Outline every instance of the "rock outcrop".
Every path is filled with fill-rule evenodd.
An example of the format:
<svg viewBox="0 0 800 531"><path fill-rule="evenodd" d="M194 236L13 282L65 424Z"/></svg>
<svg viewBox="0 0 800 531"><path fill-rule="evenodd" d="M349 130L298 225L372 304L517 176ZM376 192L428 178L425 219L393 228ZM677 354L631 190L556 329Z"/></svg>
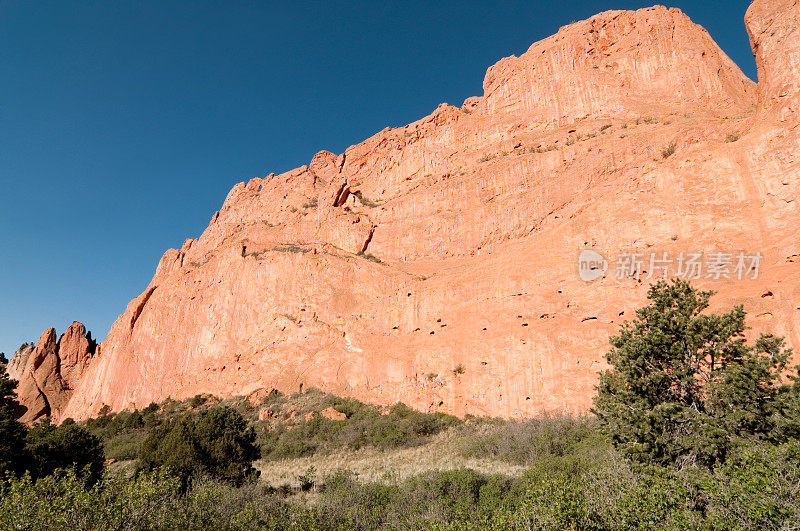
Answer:
<svg viewBox="0 0 800 531"><path fill-rule="evenodd" d="M798 124L797 114L800 109L800 25L800 2L788 0L755 0L746 13L746 23L752 48L755 55L759 78L758 95L759 109L762 115L769 114L792 129L796 129Z"/></svg>
<svg viewBox="0 0 800 531"><path fill-rule="evenodd" d="M556 35L534 44L523 56L503 59L488 70L483 86L485 96L469 103L478 112L487 116L518 112L528 116L534 123L542 126L554 123L566 125L581 119L609 117L636 118L645 113L668 113L678 107L682 112L725 111L736 113L749 108L753 85L720 49L704 29L696 25L678 9L658 7L636 11L610 11L561 29Z"/></svg>
<svg viewBox="0 0 800 531"><path fill-rule="evenodd" d="M57 341L55 328L50 328L43 333L36 344L24 344L15 353L9 362L7 372L11 378L19 381L17 392L18 400L21 405L20 418L23 422L31 423L42 417L49 416L59 419L75 388L96 352L97 346L81 322L73 322Z"/></svg>
<svg viewBox="0 0 800 531"><path fill-rule="evenodd" d="M262 389L298 390L304 385L387 405L399 400L424 410L522 417L544 411L587 411L610 334L643 303L652 267L639 278L616 279L613 271L590 284L579 279L576 260L581 249L592 249L610 258L619 253L746 251L764 256L758 278L700 278L698 285L718 290L717 308L744 303L753 329L786 336L792 345L800 348L800 247L797 230L800 166L796 109L798 80L798 1L756 0L746 18L759 69L759 86L746 78L705 32L678 10L657 7L635 11L610 11L564 28L518 57L505 58L487 70L483 96L470 98L459 108L442 103L432 114L402 128L388 128L338 155L321 151L306 166L235 185L201 236L165 253L148 288L127 306L86 368L62 409L49 407L63 417L87 418L106 405L115 410L146 406L150 401L209 393L220 396L247 395ZM43 337L28 359L39 359L53 340Z"/></svg>

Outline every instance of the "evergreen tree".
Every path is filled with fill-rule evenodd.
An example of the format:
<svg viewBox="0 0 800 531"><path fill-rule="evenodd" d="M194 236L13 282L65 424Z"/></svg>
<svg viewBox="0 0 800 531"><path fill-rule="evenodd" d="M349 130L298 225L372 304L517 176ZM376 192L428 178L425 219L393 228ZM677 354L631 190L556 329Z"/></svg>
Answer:
<svg viewBox="0 0 800 531"><path fill-rule="evenodd" d="M26 450L30 460L29 469L34 478L40 478L51 474L57 469L73 469L77 473L84 476L89 484L96 482L102 475L104 463L104 453L101 440L83 427L77 424L71 419L66 419L62 424L57 426L52 424L48 418L39 422L29 430L26 440Z"/></svg>
<svg viewBox="0 0 800 531"><path fill-rule="evenodd" d="M11 379L6 372L6 367L4 364L0 364L0 410L7 410L11 413L17 410L18 404L16 401L16 392L17 382Z"/></svg>
<svg viewBox="0 0 800 531"><path fill-rule="evenodd" d="M215 407L195 414L186 414L154 428L141 446L139 463L141 468L150 470L160 467L169 469L187 484L190 479L205 475L239 486L248 478L257 475L251 463L260 457L260 451L255 443L256 435L254 430L239 413L229 407Z"/></svg>
<svg viewBox="0 0 800 531"><path fill-rule="evenodd" d="M24 471L26 463L25 443L27 428L15 419L19 405L16 401L16 395L15 390L18 383L7 376L4 365L0 365L0 478L9 473L19 474Z"/></svg>
<svg viewBox="0 0 800 531"><path fill-rule="evenodd" d="M779 442L792 428L782 414L796 389L782 382L781 374L785 370L790 351L784 347L784 339L764 334L751 347L745 340L745 313L741 305L722 315L704 313L714 292L696 290L686 281L662 282L652 285L648 293L649 305L638 310L634 321L624 323L619 334L610 340L612 348L605 357L612 368L601 373L593 409L618 448L635 459L662 464L697 462L710 465L723 459L734 445L745 440L761 439Z"/></svg>

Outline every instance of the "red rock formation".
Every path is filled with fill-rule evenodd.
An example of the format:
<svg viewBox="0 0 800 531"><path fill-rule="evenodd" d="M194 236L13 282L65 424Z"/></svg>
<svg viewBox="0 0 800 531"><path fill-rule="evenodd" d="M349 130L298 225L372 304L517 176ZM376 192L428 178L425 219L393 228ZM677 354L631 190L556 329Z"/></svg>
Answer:
<svg viewBox="0 0 800 531"><path fill-rule="evenodd" d="M760 83L758 87L759 109L761 113L772 113L776 119L793 128L797 128L797 115L800 108L800 28L797 23L800 19L800 2L787 0L756 0L751 5L746 15L746 23L752 48L755 55Z"/></svg>
<svg viewBox="0 0 800 531"><path fill-rule="evenodd" d="M701 29L678 10L656 7L633 12L611 11L561 29L520 56L503 59L487 71L483 96L468 99L459 109L442 103L432 114L404 127L384 130L339 155L321 151L305 167L235 185L203 234L164 254L147 289L119 316L62 415L85 419L107 404L116 410L205 392L221 396L246 395L263 388L294 391L304 385L387 405L399 399L422 410L513 416L556 410L587 411L610 334L643 303L647 281L618 281L611 275L589 284L577 276L576 257L587 246L610 256L622 251L759 251L766 256L759 279L699 282L718 291L717 307L745 303L752 328L784 335L799 348L797 301L800 281L796 194L800 179L795 89L799 80L796 0L756 0L748 14L748 27L758 60L760 85L756 88Z"/></svg>
<svg viewBox="0 0 800 531"><path fill-rule="evenodd" d="M35 345L31 343L23 343L19 349L13 354L6 368L7 373L11 378L19 380L20 375L21 376L29 358L34 349Z"/></svg>
<svg viewBox="0 0 800 531"><path fill-rule="evenodd" d="M332 420L344 420L348 417L345 414L338 411L332 407L329 407L320 412L321 415L326 418Z"/></svg>
<svg viewBox="0 0 800 531"><path fill-rule="evenodd" d="M96 350L96 344L81 323L74 321L56 342L56 330L52 327L44 332L35 346L31 344L24 345L17 351L9 362L8 373L10 377L19 381L17 393L22 409L21 421L31 423L44 416L52 416L57 420L69 400L75 387L80 381Z"/></svg>

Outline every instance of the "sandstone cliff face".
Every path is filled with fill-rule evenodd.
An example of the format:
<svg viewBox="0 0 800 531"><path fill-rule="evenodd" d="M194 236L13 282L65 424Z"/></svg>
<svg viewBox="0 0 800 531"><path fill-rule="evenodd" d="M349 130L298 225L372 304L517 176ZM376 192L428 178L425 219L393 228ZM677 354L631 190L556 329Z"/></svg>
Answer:
<svg viewBox="0 0 800 531"><path fill-rule="evenodd" d="M33 343L23 343L19 349L14 353L8 363L6 370L7 373L12 379L19 380L23 372L29 358L35 346Z"/></svg>
<svg viewBox="0 0 800 531"><path fill-rule="evenodd" d="M82 323L74 322L56 341L56 331L52 327L43 333L36 345L30 344L23 345L10 360L7 371L11 378L20 381L17 390L18 400L22 406L20 421L31 423L44 416L52 416L58 420L69 400L75 387L80 381L96 350L96 345Z"/></svg>
<svg viewBox="0 0 800 531"><path fill-rule="evenodd" d="M772 113L775 118L791 128L796 129L798 123L797 114L800 109L800 28L797 23L800 19L800 2L787 0L756 0L751 5L746 15L746 23L750 40L756 59L760 83L758 87L759 109L762 114Z"/></svg>
<svg viewBox="0 0 800 531"><path fill-rule="evenodd" d="M577 275L576 256L587 247L611 256L619 252L760 251L765 257L758 279L700 280L699 285L718 290L717 307L745 304L752 328L784 335L799 348L800 247L796 226L800 171L795 90L798 82L798 2L757 0L748 13L748 25L759 67L759 87L746 78L702 29L677 10L658 7L633 12L611 11L566 27L518 57L503 59L487 71L483 96L468 99L460 108L442 104L430 115L402 128L386 129L339 155L321 151L305 167L235 185L201 236L165 253L148 288L118 318L60 415L85 419L107 404L115 409L146 406L150 401L208 393L227 397L272 387L292 391L304 385L384 404L401 400L419 409L518 417L545 411L587 411L610 334L643 303L648 281L605 279L585 284ZM671 144L675 155L661 154Z"/></svg>
<svg viewBox="0 0 800 531"><path fill-rule="evenodd" d="M669 112L679 107L682 112L707 111L740 111L749 105L748 97L755 87L720 49L704 29L696 25L681 11L659 6L634 12L610 11L561 29L556 35L535 44L522 56L503 59L488 70L484 83L484 97L476 107L486 115L521 111L539 126L553 123L568 124L580 119L598 117L635 118L644 113Z"/></svg>

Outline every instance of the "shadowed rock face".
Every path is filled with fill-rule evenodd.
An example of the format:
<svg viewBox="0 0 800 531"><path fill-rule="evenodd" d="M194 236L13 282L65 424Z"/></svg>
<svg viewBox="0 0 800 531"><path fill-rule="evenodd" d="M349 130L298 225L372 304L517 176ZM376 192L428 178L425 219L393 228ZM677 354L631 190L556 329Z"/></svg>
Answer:
<svg viewBox="0 0 800 531"><path fill-rule="evenodd" d="M579 278L575 258L587 247L610 258L620 252L759 251L765 256L758 279L698 280L699 286L718 290L716 309L744 303L753 329L784 335L798 348L800 250L797 229L800 169L795 90L798 80L797 1L755 1L746 19L758 62L760 85L748 80L703 30L678 10L658 7L636 11L611 11L566 27L520 56L501 60L486 72L483 96L470 98L459 108L442 104L430 115L404 127L386 129L339 155L320 151L305 167L235 185L203 234L164 254L146 291L127 306L79 380L60 415L85 419L107 404L116 410L203 393L230 397L269 387L293 391L304 385L383 404L401 400L420 409L514 417L546 411L587 411L610 334L644 302L648 281L617 280L613 271L589 284Z"/></svg>
<svg viewBox="0 0 800 531"><path fill-rule="evenodd" d="M7 370L10 377L19 381L17 392L18 400L21 405L20 418L23 422L31 423L44 416L52 416L58 420L70 398L75 386L81 379L84 372L96 351L96 345L82 323L74 322L56 341L56 331L52 327L43 333L36 345L26 344L16 351L9 363Z"/></svg>

